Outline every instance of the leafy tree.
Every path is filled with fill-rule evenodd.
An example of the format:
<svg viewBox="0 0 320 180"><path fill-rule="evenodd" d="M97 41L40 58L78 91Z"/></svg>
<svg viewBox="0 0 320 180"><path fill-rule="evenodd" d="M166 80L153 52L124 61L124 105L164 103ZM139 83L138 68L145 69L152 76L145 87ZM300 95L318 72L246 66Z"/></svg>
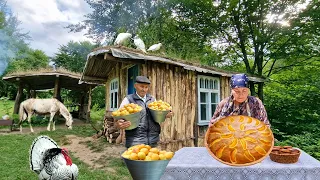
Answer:
<svg viewBox="0 0 320 180"><path fill-rule="evenodd" d="M110 43L114 38L117 32L121 31L127 31L133 33L137 32L138 23L146 21L148 18L157 13L157 8L158 4L162 2L161 0L142 0L138 1L132 0L103 0L99 1L91 0L85 0L93 10L93 12L85 16L87 19L77 24L68 26L69 29L74 32L80 31L84 29L88 29L88 36L95 40L99 40L105 38Z"/></svg>
<svg viewBox="0 0 320 180"><path fill-rule="evenodd" d="M267 68L270 73L274 67L275 62L279 59L285 61L285 57L292 52L300 52L291 56L290 60L295 60L293 64L298 63L310 53L315 54L317 49L313 48L305 49L311 46L318 47L320 41L317 40L319 36L319 31L315 32L312 28L307 28L315 25L305 25L306 28L300 28L303 24L315 24L318 19L320 1L311 1L306 10L297 13L297 6L302 3L296 0L288 1L283 1L279 0L271 1L235 0L231 1L227 0L221 0L219 4L215 4L208 0L199 1L193 0L171 0L172 8L176 14L176 20L199 34L199 35L208 39L207 43L214 42L215 46L213 46L214 50L226 61L237 62L244 62L247 73L260 76L266 75L270 75L271 73L264 74L264 68ZM258 84L258 95L263 100L263 83ZM253 84L251 84L251 90L254 95L255 91ZM286 21L291 26L283 26ZM296 46L300 47L295 47L294 42L299 42ZM317 33L311 35L311 32Z"/></svg>
<svg viewBox="0 0 320 180"><path fill-rule="evenodd" d="M52 60L55 64L55 65L59 67L63 67L71 71L76 72L82 72L84 68L87 56L96 46L87 41L79 42L70 41L67 45L61 45L59 49L59 51Z"/></svg>
<svg viewBox="0 0 320 180"><path fill-rule="evenodd" d="M318 124L320 123L319 119L320 113L320 97L319 93L320 89L320 81L318 77L320 76L320 61L313 61L313 63L302 66L292 67L277 74L271 75L271 81L266 84L265 91L265 105L268 112L268 116L273 127L281 132L287 132L284 134L278 134L278 138L282 139L284 135L289 135L300 134L304 132L315 133L319 132Z"/></svg>
<svg viewBox="0 0 320 180"><path fill-rule="evenodd" d="M44 52L40 50L36 50L30 49L29 48L24 51L20 51L17 55L17 57L13 59L14 60L10 62L8 67L6 71L7 73L11 73L17 71L36 70L34 69L44 68L48 67L49 62L49 58Z"/></svg>

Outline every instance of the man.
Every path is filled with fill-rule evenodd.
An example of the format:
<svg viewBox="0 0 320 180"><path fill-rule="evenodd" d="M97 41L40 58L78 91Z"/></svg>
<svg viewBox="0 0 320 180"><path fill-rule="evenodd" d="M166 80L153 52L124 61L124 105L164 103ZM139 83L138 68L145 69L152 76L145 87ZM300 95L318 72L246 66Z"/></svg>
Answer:
<svg viewBox="0 0 320 180"><path fill-rule="evenodd" d="M131 103L137 104L143 108L141 111L140 120L138 127L134 129L125 131L126 138L126 142L125 146L128 148L134 145L141 144L147 144L153 147L155 147L160 138L159 137L161 130L160 125L156 122L153 119L148 108L148 104L155 101L155 98L149 94L147 94L151 82L147 77L143 76L137 76L134 86L135 90L136 88L136 93L126 96L121 103L119 108L121 108L125 105ZM118 120L116 124L119 129L124 129L130 126L132 122L123 120ZM173 113L169 112L166 116L166 118L172 117Z"/></svg>
<svg viewBox="0 0 320 180"><path fill-rule="evenodd" d="M231 86L232 92L231 90L232 95L226 98L219 103L211 120L209 126L210 126L215 122L224 117L235 115L243 115L252 117L258 119L263 122L270 127L269 121L267 117L267 113L263 104L260 99L249 95L248 80L246 74L236 74L231 76Z"/></svg>

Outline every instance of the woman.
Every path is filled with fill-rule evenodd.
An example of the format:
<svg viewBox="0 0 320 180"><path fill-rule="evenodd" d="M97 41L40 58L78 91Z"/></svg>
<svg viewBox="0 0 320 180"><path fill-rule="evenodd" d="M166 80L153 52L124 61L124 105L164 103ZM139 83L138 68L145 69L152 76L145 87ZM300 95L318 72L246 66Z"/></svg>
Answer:
<svg viewBox="0 0 320 180"><path fill-rule="evenodd" d="M258 119L263 122L267 125L270 126L269 120L268 120L266 111L263 104L260 99L252 96L248 96L249 94L248 81L248 77L244 74L236 74L231 76L231 86L232 92L231 96L226 98L219 103L211 120L209 126L210 126L215 122L224 117L234 115L241 115L250 116L254 118Z"/></svg>

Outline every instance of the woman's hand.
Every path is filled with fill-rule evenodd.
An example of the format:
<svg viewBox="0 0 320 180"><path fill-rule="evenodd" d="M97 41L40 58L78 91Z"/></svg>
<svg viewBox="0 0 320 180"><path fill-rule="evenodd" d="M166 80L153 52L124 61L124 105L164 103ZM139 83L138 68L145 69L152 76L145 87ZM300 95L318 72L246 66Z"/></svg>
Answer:
<svg viewBox="0 0 320 180"><path fill-rule="evenodd" d="M170 118L173 117L174 113L171 111L167 113L169 114L166 115L166 118Z"/></svg>
<svg viewBox="0 0 320 180"><path fill-rule="evenodd" d="M121 129L125 129L129 127L130 125L131 127L131 122L130 121L126 121L126 120L121 119L117 121L116 124L117 128Z"/></svg>

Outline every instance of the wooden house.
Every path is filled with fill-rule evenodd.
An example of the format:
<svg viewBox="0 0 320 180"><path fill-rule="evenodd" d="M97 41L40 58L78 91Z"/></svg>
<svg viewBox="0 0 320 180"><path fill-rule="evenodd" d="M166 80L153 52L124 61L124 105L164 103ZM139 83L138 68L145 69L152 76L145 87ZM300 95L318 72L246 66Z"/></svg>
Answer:
<svg viewBox="0 0 320 180"><path fill-rule="evenodd" d="M162 100L171 104L175 115L170 119L168 119L161 125L162 129L159 142L162 147L174 151L186 146L203 146L203 139L210 120L218 103L224 98L230 95L230 89L229 82L230 78L233 73L212 67L189 62L151 55L141 53L136 50L116 47L104 47L95 50L88 55L87 61L80 81L90 82L105 83L106 91L106 111L112 111L116 110L125 96L134 92L134 86L135 77L139 75L147 76L151 81L150 90L150 94L156 97L157 100ZM249 77L250 81L261 83L264 79L256 77Z"/></svg>

